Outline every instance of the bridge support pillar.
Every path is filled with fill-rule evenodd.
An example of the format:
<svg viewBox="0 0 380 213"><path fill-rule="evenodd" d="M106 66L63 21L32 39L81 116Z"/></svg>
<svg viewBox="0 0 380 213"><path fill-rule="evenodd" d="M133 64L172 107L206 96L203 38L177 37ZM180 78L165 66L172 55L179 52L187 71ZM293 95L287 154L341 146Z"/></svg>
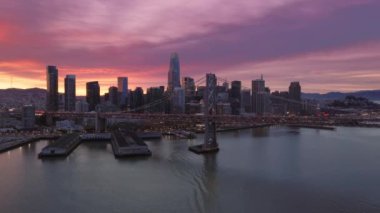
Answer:
<svg viewBox="0 0 380 213"><path fill-rule="evenodd" d="M96 113L95 124L95 129L97 133L101 133L105 131L106 123L106 119L101 117L99 112Z"/></svg>
<svg viewBox="0 0 380 213"><path fill-rule="evenodd" d="M205 104L205 113L204 111L205 119L205 134L204 143L200 145L197 145L189 147L189 150L198 154L214 152L220 151L219 150L216 138L216 125L213 117L216 113L216 88L217 80L215 74L206 74L206 84L204 100Z"/></svg>

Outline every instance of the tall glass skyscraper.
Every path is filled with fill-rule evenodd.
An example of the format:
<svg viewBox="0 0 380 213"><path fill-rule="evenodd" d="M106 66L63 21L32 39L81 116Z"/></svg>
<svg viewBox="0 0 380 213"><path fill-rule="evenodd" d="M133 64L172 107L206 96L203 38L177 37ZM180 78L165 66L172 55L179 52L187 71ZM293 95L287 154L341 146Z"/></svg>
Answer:
<svg viewBox="0 0 380 213"><path fill-rule="evenodd" d="M257 114L258 115L263 115L266 111L266 102L267 94L265 90L265 82L263 78L263 76L260 77L262 78L255 80L253 80L252 83L252 112Z"/></svg>
<svg viewBox="0 0 380 213"><path fill-rule="evenodd" d="M65 80L65 97L64 95L65 103L65 111L75 111L76 97L76 76L74 75L66 75Z"/></svg>
<svg viewBox="0 0 380 213"><path fill-rule="evenodd" d="M301 105L302 107L301 100L301 87L299 82L291 82L291 83L289 87L289 98L294 101L290 103L289 104L289 111L294 114L299 114L301 111Z"/></svg>
<svg viewBox="0 0 380 213"><path fill-rule="evenodd" d="M167 91L171 92L174 91L174 88L182 86L180 84L180 68L179 57L177 53L172 53L171 55L170 62L170 66L168 74L168 86Z"/></svg>
<svg viewBox="0 0 380 213"><path fill-rule="evenodd" d="M118 77L118 91L120 96L120 100L119 103L123 109L125 107L128 105L128 77Z"/></svg>
<svg viewBox="0 0 380 213"><path fill-rule="evenodd" d="M94 111L96 107L100 102L100 87L98 82L96 81L92 81L94 82L87 82L86 87L86 92L87 92L86 96L86 100L89 106L89 111Z"/></svg>
<svg viewBox="0 0 380 213"><path fill-rule="evenodd" d="M46 110L49 111L58 111L59 107L58 96L58 69L55 67L57 66L47 66L47 91L46 106Z"/></svg>

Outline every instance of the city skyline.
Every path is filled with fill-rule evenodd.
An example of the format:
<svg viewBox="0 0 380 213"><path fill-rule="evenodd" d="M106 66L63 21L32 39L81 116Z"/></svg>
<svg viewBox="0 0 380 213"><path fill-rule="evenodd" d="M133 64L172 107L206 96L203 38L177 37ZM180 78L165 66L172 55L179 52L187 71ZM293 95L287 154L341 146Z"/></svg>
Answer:
<svg viewBox="0 0 380 213"><path fill-rule="evenodd" d="M0 88L29 88L34 87L45 88L45 65L54 63L59 69L59 82L68 74L76 74L78 95L85 95L85 82L99 80L102 95L106 92L110 86L116 86L115 76L129 76L129 88L141 86L145 89L152 86L165 85L168 71L167 56L172 52L178 52L181 57L181 74L198 79L206 72L211 72L230 81L241 80L244 86L249 87L251 81L263 73L272 90L284 90L290 81L300 81L307 92L351 91L379 89L380 75L380 27L376 22L380 17L378 10L380 3L372 0L360 1L325 0L309 1L288 0L276 1L263 1L210 2L196 1L186 4L182 1L163 1L159 6L151 2L121 1L93 2L82 1L69 3L64 1L47 1L42 4L33 4L23 0L10 1L6 0L0 10L0 46L3 51L0 54ZM59 83L59 93L64 91L64 85ZM220 7L210 16L210 9ZM166 10L172 10L177 12L167 15ZM60 11L53 14L48 11Z"/></svg>

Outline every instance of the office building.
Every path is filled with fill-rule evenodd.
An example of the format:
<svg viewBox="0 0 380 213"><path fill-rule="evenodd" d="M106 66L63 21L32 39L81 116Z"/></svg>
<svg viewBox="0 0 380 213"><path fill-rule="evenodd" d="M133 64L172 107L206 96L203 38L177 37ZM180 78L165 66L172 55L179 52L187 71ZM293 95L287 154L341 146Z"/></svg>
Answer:
<svg viewBox="0 0 380 213"><path fill-rule="evenodd" d="M35 124L35 107L31 105L24 105L22 109L22 116L23 128L26 129L30 129L34 128Z"/></svg>
<svg viewBox="0 0 380 213"><path fill-rule="evenodd" d="M98 82L96 81L92 81L94 82L87 82L86 87L86 92L87 92L86 96L86 100L89 106L89 111L94 111L96 107L100 102L100 87Z"/></svg>
<svg viewBox="0 0 380 213"><path fill-rule="evenodd" d="M108 97L107 103L108 102L110 102L112 105L117 106L119 101L118 102L119 96L118 87L112 86L109 88Z"/></svg>
<svg viewBox="0 0 380 213"><path fill-rule="evenodd" d="M241 102L241 81L232 81L231 83L230 96L231 114L235 115L239 115L240 114Z"/></svg>
<svg viewBox="0 0 380 213"><path fill-rule="evenodd" d="M179 57L177 53L172 53L171 56L170 61L170 65L168 75L168 84L167 91L172 92L174 91L174 88L179 87L181 87L180 82L180 66Z"/></svg>
<svg viewBox="0 0 380 213"><path fill-rule="evenodd" d="M252 112L258 115L263 115L266 111L267 110L266 107L267 100L266 100L269 96L266 91L265 88L265 82L263 78L263 76L261 76L261 78L252 81Z"/></svg>
<svg viewBox="0 0 380 213"><path fill-rule="evenodd" d="M180 87L175 87L177 88L174 88L171 104L172 104L171 111L172 113L177 114L181 114L185 112L185 91L184 89Z"/></svg>
<svg viewBox="0 0 380 213"><path fill-rule="evenodd" d="M59 107L58 92L58 68L57 70L56 66L47 66L47 76L46 74L47 80L47 91L46 106L46 110L49 111L58 111Z"/></svg>
<svg viewBox="0 0 380 213"><path fill-rule="evenodd" d="M196 90L194 79L190 77L186 77L182 78L182 88L184 89L185 93L185 100L187 104L189 102L194 98L195 94L195 88Z"/></svg>
<svg viewBox="0 0 380 213"><path fill-rule="evenodd" d="M76 76L74 75L66 75L65 80L64 78L65 83L65 87L64 102L64 106L65 111L75 111L76 97Z"/></svg>
<svg viewBox="0 0 380 213"><path fill-rule="evenodd" d="M290 113L295 114L299 114L301 111L302 106L301 95L301 87L299 82L291 82L291 83L289 87L289 98L291 101L289 104L289 109Z"/></svg>
<svg viewBox="0 0 380 213"><path fill-rule="evenodd" d="M243 89L245 90L242 90L241 95L241 112L244 113L250 113L252 110L252 105L251 90L247 89Z"/></svg>
<svg viewBox="0 0 380 213"><path fill-rule="evenodd" d="M128 87L128 77L118 77L118 89L120 100L119 98L119 103L122 109L127 107L129 103L128 102L128 96L129 92Z"/></svg>
<svg viewBox="0 0 380 213"><path fill-rule="evenodd" d="M89 106L87 102L83 100L80 100L76 102L75 108L75 112L80 112L80 113L84 112L88 112L89 110Z"/></svg>

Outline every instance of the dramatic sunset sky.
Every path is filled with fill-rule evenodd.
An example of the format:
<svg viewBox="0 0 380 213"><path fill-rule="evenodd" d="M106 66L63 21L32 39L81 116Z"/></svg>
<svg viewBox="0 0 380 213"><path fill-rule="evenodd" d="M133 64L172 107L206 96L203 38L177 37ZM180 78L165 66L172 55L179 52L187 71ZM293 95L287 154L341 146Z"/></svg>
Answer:
<svg viewBox="0 0 380 213"><path fill-rule="evenodd" d="M77 74L78 95L84 95L85 82L95 80L100 82L103 94L111 85L116 85L116 76L129 76L131 88L167 85L167 75L170 53L175 51L179 53L181 65L181 76L191 76L196 79L210 71L227 80L242 80L245 86L249 86L252 79L258 78L261 73L272 90L286 90L290 81L300 81L304 91L311 92L346 91L380 89L380 0L190 0L31 0L0 0L0 88L16 87L21 88L39 87L46 88L45 77L45 67L49 64L58 66L60 78L60 92L63 92L63 79L66 74Z"/></svg>

